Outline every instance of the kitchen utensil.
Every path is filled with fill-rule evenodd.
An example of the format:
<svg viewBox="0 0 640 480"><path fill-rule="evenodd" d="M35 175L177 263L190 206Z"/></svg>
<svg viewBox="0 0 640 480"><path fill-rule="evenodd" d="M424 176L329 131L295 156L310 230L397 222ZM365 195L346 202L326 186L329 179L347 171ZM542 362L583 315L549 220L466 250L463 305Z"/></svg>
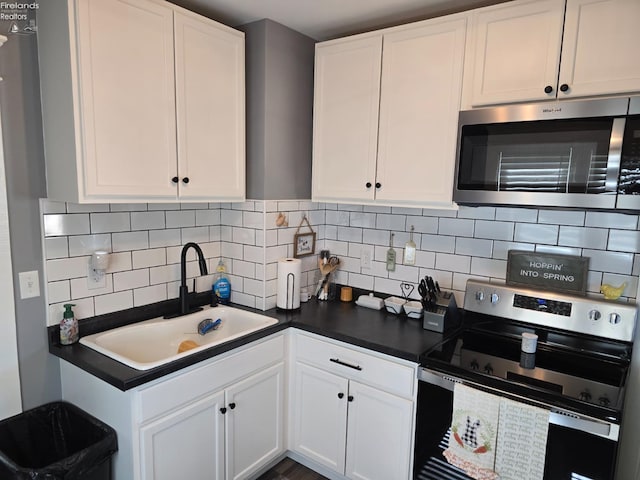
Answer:
<svg viewBox="0 0 640 480"><path fill-rule="evenodd" d="M395 271L396 259L396 253L393 247L393 241L394 233L390 232L389 244L389 248L386 254L386 271Z"/></svg>
<svg viewBox="0 0 640 480"><path fill-rule="evenodd" d="M404 253L404 265L414 265L416 261L416 245L413 239L414 226L411 224L410 231L410 237L409 241L405 244Z"/></svg>
<svg viewBox="0 0 640 480"><path fill-rule="evenodd" d="M318 264L320 271L323 276L322 282L320 284L316 293L318 299L326 300L328 296L327 285L329 278L330 274L338 268L340 261L337 256L331 256L325 264L324 259L320 258L318 260Z"/></svg>

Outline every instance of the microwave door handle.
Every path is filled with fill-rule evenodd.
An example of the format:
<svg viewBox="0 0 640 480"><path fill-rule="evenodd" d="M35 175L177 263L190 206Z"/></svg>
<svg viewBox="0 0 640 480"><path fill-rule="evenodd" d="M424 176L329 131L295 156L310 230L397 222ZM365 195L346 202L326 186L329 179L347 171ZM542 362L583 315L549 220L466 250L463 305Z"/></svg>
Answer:
<svg viewBox="0 0 640 480"><path fill-rule="evenodd" d="M613 119L609 148L609 152L607 164L607 170L605 184L605 191L616 193L617 189L621 159L621 155L626 118L622 117L618 117Z"/></svg>

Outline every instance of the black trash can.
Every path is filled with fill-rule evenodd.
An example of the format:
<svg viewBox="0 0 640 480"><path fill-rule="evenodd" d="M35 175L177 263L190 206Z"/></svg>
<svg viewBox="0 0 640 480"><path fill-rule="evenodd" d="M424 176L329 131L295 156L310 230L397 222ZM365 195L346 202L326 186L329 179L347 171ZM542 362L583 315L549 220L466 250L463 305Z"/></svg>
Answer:
<svg viewBox="0 0 640 480"><path fill-rule="evenodd" d="M33 480L111 480L111 457L117 450L117 437L114 429L69 402L52 402L0 421L0 479Z"/></svg>

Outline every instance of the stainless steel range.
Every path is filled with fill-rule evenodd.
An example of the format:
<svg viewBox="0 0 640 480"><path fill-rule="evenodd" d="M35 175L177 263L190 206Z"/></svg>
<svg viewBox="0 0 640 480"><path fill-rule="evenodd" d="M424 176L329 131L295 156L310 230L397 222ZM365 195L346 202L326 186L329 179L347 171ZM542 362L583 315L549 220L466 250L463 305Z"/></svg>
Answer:
<svg viewBox="0 0 640 480"><path fill-rule="evenodd" d="M613 480L626 381L630 364L636 318L636 305L606 300L469 280L467 284L464 301L465 319L461 328L445 337L440 345L424 355L420 374L414 470L414 478L439 480L469 478L447 463L441 452L447 445L453 398L453 386L458 383L548 410L550 420L544 478L549 480L578 479ZM531 351L531 334L538 337L535 348Z"/></svg>

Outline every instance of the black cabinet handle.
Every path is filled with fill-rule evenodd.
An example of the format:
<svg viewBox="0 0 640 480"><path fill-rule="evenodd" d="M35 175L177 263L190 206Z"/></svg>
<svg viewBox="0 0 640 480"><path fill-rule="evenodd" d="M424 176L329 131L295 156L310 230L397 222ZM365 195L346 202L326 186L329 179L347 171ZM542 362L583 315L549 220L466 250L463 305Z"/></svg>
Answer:
<svg viewBox="0 0 640 480"><path fill-rule="evenodd" d="M231 403L230 402L229 407L231 410L235 409L236 405L235 403Z"/></svg>
<svg viewBox="0 0 640 480"><path fill-rule="evenodd" d="M548 94L552 93L553 91L553 87L549 85L548 85L544 88L544 92Z"/></svg>
<svg viewBox="0 0 640 480"><path fill-rule="evenodd" d="M330 358L329 360L334 363L336 363L359 371L363 368L358 365L353 365L342 361L337 358Z"/></svg>
<svg viewBox="0 0 640 480"><path fill-rule="evenodd" d="M189 179L188 177L184 177L182 180L182 181L184 184L188 184L189 183Z"/></svg>
<svg viewBox="0 0 640 480"><path fill-rule="evenodd" d="M223 414L225 414L227 410L227 408L226 407L222 407L221 409L220 407L220 412Z"/></svg>
<svg viewBox="0 0 640 480"><path fill-rule="evenodd" d="M347 397L348 401L348 402L352 402L354 399L355 398L351 395L350 395Z"/></svg>
<svg viewBox="0 0 640 480"><path fill-rule="evenodd" d="M171 181L174 183L178 183L179 179L179 177L175 176L174 176Z"/></svg>
<svg viewBox="0 0 640 480"><path fill-rule="evenodd" d="M338 398L341 399L344 397L344 393L340 392L339 394L338 392Z"/></svg>
<svg viewBox="0 0 640 480"><path fill-rule="evenodd" d="M367 190L369 188L371 188L372 184L371 182L367 182L366 185Z"/></svg>
<svg viewBox="0 0 640 480"><path fill-rule="evenodd" d="M563 92L567 92L569 89L569 88L568 84L563 84L560 86L560 90Z"/></svg>
<svg viewBox="0 0 640 480"><path fill-rule="evenodd" d="M375 185L376 189L382 188L381 187L381 183L378 182L377 181Z"/></svg>

